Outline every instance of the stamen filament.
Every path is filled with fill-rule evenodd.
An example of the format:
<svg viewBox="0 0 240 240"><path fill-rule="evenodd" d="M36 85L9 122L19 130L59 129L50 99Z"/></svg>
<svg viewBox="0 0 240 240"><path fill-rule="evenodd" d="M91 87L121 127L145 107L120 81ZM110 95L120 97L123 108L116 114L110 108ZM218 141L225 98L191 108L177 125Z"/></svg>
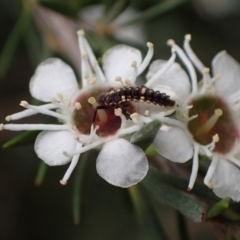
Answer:
<svg viewBox="0 0 240 240"><path fill-rule="evenodd" d="M68 180L70 177L78 162L80 155L80 154L76 155L75 155L72 160L69 167L64 175L64 176L60 181L60 182L62 185L66 185ZM82 146L83 145L78 143L76 149L80 149Z"/></svg>
<svg viewBox="0 0 240 240"><path fill-rule="evenodd" d="M107 115L105 111L98 111L97 114L101 121L103 121L103 122L107 120ZM96 109L98 106L96 99L94 97L90 97L88 100L88 102L92 105L94 105L92 106Z"/></svg>
<svg viewBox="0 0 240 240"><path fill-rule="evenodd" d="M207 173L204 179L204 184L210 188L212 189L212 187L211 180L213 176L217 166L219 160L217 155L215 153L212 158L212 160L207 172Z"/></svg>
<svg viewBox="0 0 240 240"><path fill-rule="evenodd" d="M204 125L201 129L201 132L206 133L208 132L213 128L220 116L222 116L223 112L221 109L216 109L214 112L214 113L211 117Z"/></svg>
<svg viewBox="0 0 240 240"><path fill-rule="evenodd" d="M15 131L32 130L51 130L55 131L62 130L68 130L68 125L48 124L3 124L2 127L2 129Z"/></svg>
<svg viewBox="0 0 240 240"><path fill-rule="evenodd" d="M26 103L28 102L23 101L22 100L21 105L29 109L31 109L43 114L48 115L54 117L55 117L64 121L66 121L66 117L61 114L51 111L47 109L42 108L38 106L34 106L29 104Z"/></svg>
<svg viewBox="0 0 240 240"><path fill-rule="evenodd" d="M197 92L197 78L196 73L192 64L189 60L185 53L183 51L174 41L170 39L170 40L166 43L175 49L177 53L179 58L181 59L183 63L186 67L190 76L190 77L192 84L192 91L193 93Z"/></svg>
<svg viewBox="0 0 240 240"><path fill-rule="evenodd" d="M191 190L193 187L196 180L199 164L198 153L199 155L199 146L198 144L194 144L194 154L193 159L192 170L189 183L187 190L187 191L191 191Z"/></svg>
<svg viewBox="0 0 240 240"><path fill-rule="evenodd" d="M198 69L199 72L202 73L202 69L206 68L205 67L203 64L193 51L190 45L191 36L192 35L189 34L185 35L184 45L184 49L186 52L189 58L197 69Z"/></svg>
<svg viewBox="0 0 240 240"><path fill-rule="evenodd" d="M15 113L6 117L5 120L8 121L13 120L17 120L27 117L34 115L39 113L40 112L31 109L28 109L24 110L20 112ZM49 104L45 104L38 107L40 108L47 109L54 109L56 108L55 104L51 103L47 103Z"/></svg>
<svg viewBox="0 0 240 240"><path fill-rule="evenodd" d="M65 151L64 150L63 154L70 157L80 154L96 147L104 143L105 142L101 139L99 139L99 140L92 143L81 148L82 149L77 149L73 151L70 153L69 153Z"/></svg>
<svg viewBox="0 0 240 240"><path fill-rule="evenodd" d="M149 87L157 80L172 66L175 61L176 57L176 55L175 51L172 51L172 55L171 56L165 65L156 72L148 81L145 85L148 87Z"/></svg>
<svg viewBox="0 0 240 240"><path fill-rule="evenodd" d="M152 58L154 52L154 48L152 43L150 42L147 43L148 50L147 54L144 59L140 66L138 68L138 75L140 75L146 68L149 64Z"/></svg>

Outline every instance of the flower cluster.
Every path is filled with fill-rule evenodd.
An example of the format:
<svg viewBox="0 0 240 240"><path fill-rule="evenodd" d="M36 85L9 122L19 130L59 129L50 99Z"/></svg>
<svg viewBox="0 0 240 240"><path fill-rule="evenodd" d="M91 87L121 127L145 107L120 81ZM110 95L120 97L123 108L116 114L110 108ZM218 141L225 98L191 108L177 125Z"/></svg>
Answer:
<svg viewBox="0 0 240 240"><path fill-rule="evenodd" d="M123 136L131 134L139 130L146 124L158 118L163 124L157 133L153 143L159 154L174 162L183 163L193 158L192 171L189 182L188 191L193 188L197 175L199 163L199 155L206 155L211 161L203 183L210 187L220 198L229 196L236 201L240 201L240 188L236 183L240 177L239 125L240 121L239 106L240 94L238 77L240 73L240 65L225 52L219 53L212 61L212 78L210 72L196 56L190 46L190 35L186 35L184 43L185 52L172 40L167 41L173 51L168 61L156 60L150 64L153 53L153 43L147 43L148 51L143 60L140 50L126 45L118 45L107 50L102 57L102 68L100 67L92 50L84 36L84 32L80 29L78 36L81 59L81 82L83 88L79 89L77 80L71 67L59 59L55 58L48 59L39 65L30 81L30 92L32 96L46 104L39 106L34 106L24 101L20 103L26 110L5 117L7 121L16 120L39 113L48 115L57 118L60 123L52 124L2 124L1 129L18 131L23 130L42 130L35 142L35 150L38 156L50 166L71 163L60 183L66 184L79 159L80 154L94 148L101 149L96 161L97 171L102 178L114 185L122 187L128 187L137 183L144 178L148 170L148 161L142 149L126 140ZM128 100L127 111L117 103L117 107L103 106L99 96L112 90L134 89L138 76L142 74L149 65L145 87L162 93L177 104L167 107L154 104L150 101L146 101L145 97ZM177 55L187 71L174 61ZM200 72L202 79L198 82L195 68ZM127 100L124 95L120 102Z"/></svg>

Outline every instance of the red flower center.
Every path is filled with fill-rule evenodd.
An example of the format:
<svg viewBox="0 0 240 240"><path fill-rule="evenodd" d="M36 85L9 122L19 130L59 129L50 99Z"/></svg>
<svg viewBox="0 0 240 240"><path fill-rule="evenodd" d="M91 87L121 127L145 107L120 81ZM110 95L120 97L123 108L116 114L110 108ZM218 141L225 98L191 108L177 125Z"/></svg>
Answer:
<svg viewBox="0 0 240 240"><path fill-rule="evenodd" d="M223 154L229 153L232 149L234 145L237 138L239 138L239 134L238 129L235 123L234 118L231 111L226 103L220 97L216 96L201 96L201 97L194 99L189 104L194 106L190 109L189 114L190 117L196 115L198 116L192 120L188 124L188 130L192 133L194 140L202 145L206 145L212 142L212 137L218 133L219 138L219 142L217 142L213 151ZM221 110L222 114L214 119L214 115L216 110Z"/></svg>
<svg viewBox="0 0 240 240"><path fill-rule="evenodd" d="M81 109L77 110L78 109L74 110L73 117L73 121L79 132L83 134L90 134L91 128L92 123L93 125L93 119L95 111L97 106L102 106L103 103L100 103L98 100L99 96L104 92L109 90L106 88L102 88L96 87L84 92L80 93L80 95L76 98L75 102L79 102L81 105ZM97 133L99 136L104 137L115 134L121 126L121 117L114 115L114 107L108 107L105 109L99 109L97 112L96 119L93 126L99 126ZM129 104L128 111L130 114L136 111L132 104ZM97 103L93 104L89 103L90 98L95 99Z"/></svg>

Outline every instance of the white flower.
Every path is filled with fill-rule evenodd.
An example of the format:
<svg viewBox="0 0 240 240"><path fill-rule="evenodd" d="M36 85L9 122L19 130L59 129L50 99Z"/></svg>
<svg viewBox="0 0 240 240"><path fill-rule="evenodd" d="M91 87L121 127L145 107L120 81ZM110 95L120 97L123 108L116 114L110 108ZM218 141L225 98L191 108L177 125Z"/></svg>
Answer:
<svg viewBox="0 0 240 240"><path fill-rule="evenodd" d="M105 180L114 185L124 187L128 187L137 183L143 179L147 173L148 169L148 162L143 150L120 137L138 131L144 124L152 119L140 114L147 111L145 109L151 105L145 103L139 104L129 103L128 111L131 115L132 121L126 119L122 112L121 108L116 109L110 108L98 111L96 118L93 124L93 118L95 110L99 103L98 99L100 95L116 85L120 88L133 85L134 86L137 76L141 74L149 64L153 54L153 46L150 42L147 45L149 49L147 54L143 61L140 51L132 47L125 45L119 45L110 49L103 55L102 62L104 73L99 66L93 53L88 43L84 37L84 33L81 29L78 34L81 57L82 89L78 88L77 80L71 67L59 59L55 58L48 59L38 66L34 75L30 81L30 92L33 97L44 102L52 102L39 106L33 106L22 100L20 105L28 109L21 112L6 117L6 121L16 120L39 113L48 115L56 118L63 124L2 124L1 129L17 131L24 130L43 130L38 136L35 142L35 150L39 158L51 166L67 164L71 162L69 168L60 183L66 184L79 159L80 154L94 148L103 147L97 159L97 171ZM156 89L160 90L164 89L170 96L174 96L174 91L163 86L156 86ZM160 112L167 110L163 107L151 106L151 113ZM174 61L175 55L174 53L169 61ZM166 108L170 112L174 111L174 108ZM152 78L159 77L159 71Z"/></svg>
<svg viewBox="0 0 240 240"><path fill-rule="evenodd" d="M104 14L105 10L103 4L96 4L90 5L82 8L79 14L81 20L84 28L90 30L94 32L98 32L98 34L103 35L113 36L117 39L121 41L126 41L132 43L143 44L146 42L142 24L137 24L126 26L123 25L128 22L134 19L137 15L137 11L131 7L128 7L115 18L111 20L111 14L115 13L113 8L106 17Z"/></svg>
<svg viewBox="0 0 240 240"><path fill-rule="evenodd" d="M193 158L193 162L192 171L189 183L188 190L192 189L197 176L199 160L198 158L199 154L203 154L207 156L212 160L204 180L204 183L209 187L220 197L230 197L236 201L240 201L240 185L237 184L239 177L240 158L237 158L239 142L239 107L240 93L239 89L240 85L239 77L240 71L240 65L230 56L224 51L218 54L213 60L213 78L210 77L209 71L200 61L193 52L189 45L190 35L186 35L184 46L187 56L184 52L173 40L169 40L168 44L174 49L185 66L188 72L190 80L184 71L178 64L174 63L159 82L170 86L179 94L179 108L176 115L180 121L173 119L166 122L169 128L167 131L159 131L154 141L155 147L160 154L172 161L183 163ZM160 68L164 66L164 62L157 62L154 66L150 66L150 74L155 74L155 69ZM203 77L202 81L198 85L196 72L192 64L193 63ZM179 85L176 76L186 79L186 85ZM172 77L175 81L175 89L170 80ZM191 82L191 90L187 82Z"/></svg>

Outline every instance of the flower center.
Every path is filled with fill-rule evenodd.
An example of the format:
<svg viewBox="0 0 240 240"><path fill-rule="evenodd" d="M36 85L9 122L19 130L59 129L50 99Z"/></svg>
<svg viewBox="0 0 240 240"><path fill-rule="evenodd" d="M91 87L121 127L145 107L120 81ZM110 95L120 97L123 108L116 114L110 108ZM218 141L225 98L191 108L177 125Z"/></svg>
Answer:
<svg viewBox="0 0 240 240"><path fill-rule="evenodd" d="M238 130L234 121L234 118L231 111L227 105L220 97L216 96L205 96L207 95L194 99L190 103L193 107L189 111L189 117L196 116L197 117L188 122L188 128L192 135L195 141L202 145L206 145L212 142L213 136L218 135L220 140L217 142L213 151L218 153L223 154L229 153L232 149L234 145L237 138L239 137Z"/></svg>
<svg viewBox="0 0 240 240"><path fill-rule="evenodd" d="M81 105L81 109L77 110L78 109L74 110L73 115L73 125L75 125L79 132L83 134L90 134L91 130L91 126L93 123L94 115L97 106L103 106L98 100L99 96L104 92L110 90L106 88L102 88L96 87L82 93L76 98L75 102L79 102ZM98 136L104 137L115 134L121 126L121 118L114 113L114 108L112 107L106 106L106 108L97 110L96 118L93 125L98 126L97 132ZM133 105L129 104L128 111L131 115L135 110Z"/></svg>

